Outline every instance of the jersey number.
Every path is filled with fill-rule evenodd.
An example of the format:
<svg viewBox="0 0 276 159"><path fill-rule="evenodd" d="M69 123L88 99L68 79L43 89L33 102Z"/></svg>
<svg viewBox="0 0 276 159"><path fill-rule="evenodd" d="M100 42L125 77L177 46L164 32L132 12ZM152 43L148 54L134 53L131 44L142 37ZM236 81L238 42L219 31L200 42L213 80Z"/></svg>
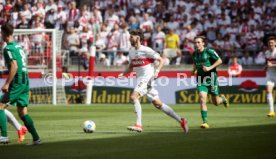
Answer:
<svg viewBox="0 0 276 159"><path fill-rule="evenodd" d="M25 71L26 71L26 56L23 50L20 49L20 53L22 61L22 70Z"/></svg>

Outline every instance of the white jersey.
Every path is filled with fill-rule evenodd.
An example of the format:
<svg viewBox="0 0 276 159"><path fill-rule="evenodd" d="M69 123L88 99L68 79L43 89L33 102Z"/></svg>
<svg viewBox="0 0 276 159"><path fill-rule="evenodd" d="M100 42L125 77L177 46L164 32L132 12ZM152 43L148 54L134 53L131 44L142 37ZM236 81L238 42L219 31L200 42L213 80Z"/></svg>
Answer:
<svg viewBox="0 0 276 159"><path fill-rule="evenodd" d="M272 62L270 63L276 64L276 48L273 48L275 49L271 52L272 51L268 50L265 52L266 60L267 61ZM271 75L276 76L276 67L272 67L267 69L267 74Z"/></svg>
<svg viewBox="0 0 276 159"><path fill-rule="evenodd" d="M129 53L129 55L130 61L133 67L133 71L135 71L137 76L137 78L142 77L147 77L152 78L154 75L154 61L157 59L159 59L160 55L152 49L146 46L141 45L139 49L136 50L133 46L130 50Z"/></svg>

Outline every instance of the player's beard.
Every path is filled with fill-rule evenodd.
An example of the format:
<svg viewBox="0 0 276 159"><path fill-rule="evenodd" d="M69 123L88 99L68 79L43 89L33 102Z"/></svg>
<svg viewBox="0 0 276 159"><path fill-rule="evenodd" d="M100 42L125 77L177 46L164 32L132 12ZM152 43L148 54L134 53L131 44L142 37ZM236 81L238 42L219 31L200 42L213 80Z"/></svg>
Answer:
<svg viewBox="0 0 276 159"><path fill-rule="evenodd" d="M138 43L138 40L140 39L135 40L137 41L131 40L130 42L132 47L136 47Z"/></svg>
<svg viewBox="0 0 276 159"><path fill-rule="evenodd" d="M136 42L132 40L130 42L132 47L135 47Z"/></svg>

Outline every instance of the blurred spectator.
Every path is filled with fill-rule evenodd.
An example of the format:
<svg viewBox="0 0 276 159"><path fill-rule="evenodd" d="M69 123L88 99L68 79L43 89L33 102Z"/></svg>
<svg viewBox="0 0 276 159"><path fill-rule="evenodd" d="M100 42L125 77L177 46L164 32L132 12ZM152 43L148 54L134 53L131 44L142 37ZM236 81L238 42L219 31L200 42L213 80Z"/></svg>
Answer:
<svg viewBox="0 0 276 159"><path fill-rule="evenodd" d="M79 34L80 40L80 44L82 48L88 48L86 49L90 48L91 43L92 44L94 37L94 35L89 27L89 25L85 25L87 26L84 26L82 30Z"/></svg>
<svg viewBox="0 0 276 159"><path fill-rule="evenodd" d="M56 14L55 20L56 24L55 22L55 28L60 30L64 30L65 28L65 26L67 18L66 12L63 10L63 6L62 5L58 5L57 16Z"/></svg>
<svg viewBox="0 0 276 159"><path fill-rule="evenodd" d="M246 49L252 52L253 51L255 52L257 48L257 36L256 34L254 25L251 25L250 28L250 33L249 31L246 35Z"/></svg>
<svg viewBox="0 0 276 159"><path fill-rule="evenodd" d="M101 54L99 58L99 64L102 66L108 66L109 67L110 66L110 62L109 59L107 59L105 54Z"/></svg>
<svg viewBox="0 0 276 159"><path fill-rule="evenodd" d="M151 30L153 30L153 22L149 19L149 15L146 13L145 12L143 19L142 23L141 21L140 29L142 29L144 31L148 29Z"/></svg>
<svg viewBox="0 0 276 159"><path fill-rule="evenodd" d="M228 66L228 72L229 76L235 77L239 77L241 75L242 69L242 65L238 63L238 58L235 56L233 56L232 59L232 64Z"/></svg>
<svg viewBox="0 0 276 159"><path fill-rule="evenodd" d="M111 7L111 9L107 10L107 14L108 13L105 18L105 21L107 25L107 30L110 31L113 27L115 24L119 24L119 18L118 16L114 14L114 11Z"/></svg>
<svg viewBox="0 0 276 159"><path fill-rule="evenodd" d="M31 28L31 26L29 22L24 14L21 14L20 19L20 23L15 27L18 29L27 29Z"/></svg>
<svg viewBox="0 0 276 159"><path fill-rule="evenodd" d="M194 38L195 38L197 34L196 33L193 29L191 25L188 25L187 28L187 33L185 37L185 45L187 45L187 47L194 48Z"/></svg>
<svg viewBox="0 0 276 159"><path fill-rule="evenodd" d="M138 20L134 17L132 15L129 19L129 29L138 29L139 27L139 22L136 21Z"/></svg>
<svg viewBox="0 0 276 159"><path fill-rule="evenodd" d="M264 49L260 52L259 52L255 58L255 64L260 65L264 65L266 62L266 58L265 54L266 50Z"/></svg>
<svg viewBox="0 0 276 159"><path fill-rule="evenodd" d="M93 15L95 18L95 23L99 24L100 26L103 22L103 20L102 15L98 7L97 6L93 8Z"/></svg>
<svg viewBox="0 0 276 159"><path fill-rule="evenodd" d="M100 38L100 35L98 34L96 35L95 44L97 51L101 51L106 48L106 44L105 39Z"/></svg>
<svg viewBox="0 0 276 159"><path fill-rule="evenodd" d="M48 28L55 28L55 23L57 22L55 22L57 15L57 6L54 2L54 0L49 0L49 1L45 8L46 15L45 16L45 27Z"/></svg>
<svg viewBox="0 0 276 159"><path fill-rule="evenodd" d="M164 47L164 43L166 35L165 34L161 29L162 29L161 26L157 26L156 28L156 32L153 33L152 41L153 47L154 50L159 52L160 54L163 51Z"/></svg>
<svg viewBox="0 0 276 159"><path fill-rule="evenodd" d="M123 53L119 51L119 53L118 51L114 60L114 66L120 66L125 65L129 63L129 61L127 57L123 55Z"/></svg>
<svg viewBox="0 0 276 159"><path fill-rule="evenodd" d="M179 36L176 34L175 34L173 29L170 29L169 32L170 33L166 35L165 40L165 48L163 53L169 58L177 56L177 51L178 53L180 43Z"/></svg>
<svg viewBox="0 0 276 159"><path fill-rule="evenodd" d="M29 23L32 18L32 14L30 10L29 5L30 4L26 3L23 5L23 9L20 13L21 16L25 16L26 19Z"/></svg>
<svg viewBox="0 0 276 159"><path fill-rule="evenodd" d="M233 45L229 40L229 35L225 35L223 39L222 48L223 50L222 55L221 57L225 64L227 64L230 57L232 57L232 56L234 49Z"/></svg>
<svg viewBox="0 0 276 159"><path fill-rule="evenodd" d="M213 14L208 14L208 18L204 24L204 29L206 32L206 36L209 41L212 42L216 40L216 34L217 24L215 20L214 21L214 16L211 15Z"/></svg>
<svg viewBox="0 0 276 159"><path fill-rule="evenodd" d="M119 34L119 42L118 40L119 44L118 43L119 48L118 49L122 51L127 51L125 52L129 51L129 49L131 46L129 39L130 39L130 35L129 33L127 24L122 24L121 26L121 30Z"/></svg>
<svg viewBox="0 0 276 159"><path fill-rule="evenodd" d="M96 35L100 33L100 24L96 22L95 18L96 17L92 16L91 15L89 23L90 27L91 30L94 35Z"/></svg>
<svg viewBox="0 0 276 159"><path fill-rule="evenodd" d="M71 27L68 34L65 39L65 44L66 48L69 48L69 55L72 56L77 56L78 46L79 48L80 44L79 36L76 32L74 27Z"/></svg>
<svg viewBox="0 0 276 159"><path fill-rule="evenodd" d="M167 24L167 26L169 29L176 30L179 28L179 22L175 21L175 18L172 14L170 17L170 20Z"/></svg>
<svg viewBox="0 0 276 159"><path fill-rule="evenodd" d="M241 60L242 60L242 65L246 66L253 65L253 59L250 55L249 52L245 52L245 53Z"/></svg>
<svg viewBox="0 0 276 159"><path fill-rule="evenodd" d="M186 36L187 31L183 23L180 23L179 28L180 29L176 30L176 34L178 34L180 38L180 45L183 45L185 38L185 34Z"/></svg>
<svg viewBox="0 0 276 159"><path fill-rule="evenodd" d="M46 13L42 3L43 2L37 1L35 5L35 7L34 5L31 9L32 11L32 16L38 17L44 21L45 15Z"/></svg>
<svg viewBox="0 0 276 159"><path fill-rule="evenodd" d="M115 53L116 54L119 42L119 34L118 29L117 31L114 27L109 34L107 38L108 39L107 44L107 48L108 52L107 53L107 57L111 63L111 65L115 57ZM116 23L115 25L117 25Z"/></svg>
<svg viewBox="0 0 276 159"><path fill-rule="evenodd" d="M178 49L176 56L177 57L173 57L170 62L171 65L176 65L185 64L186 63L185 58L182 54L183 53L179 50Z"/></svg>

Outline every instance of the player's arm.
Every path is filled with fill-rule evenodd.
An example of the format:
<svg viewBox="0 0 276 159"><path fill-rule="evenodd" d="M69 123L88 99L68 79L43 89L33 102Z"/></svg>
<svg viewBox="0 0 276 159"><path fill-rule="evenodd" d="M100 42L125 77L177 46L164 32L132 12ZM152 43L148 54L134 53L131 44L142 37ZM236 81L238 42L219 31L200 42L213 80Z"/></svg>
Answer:
<svg viewBox="0 0 276 159"><path fill-rule="evenodd" d="M207 72L217 67L222 64L222 60L221 59L218 55L214 50L208 50L208 54L210 55L210 60L211 58L214 62L215 61L212 65L208 67L204 66L203 67L203 71L206 72Z"/></svg>
<svg viewBox="0 0 276 159"><path fill-rule="evenodd" d="M159 61L159 65L157 67L155 71L155 73L154 77L157 78L160 71L164 65L164 60L160 55L159 58L157 60Z"/></svg>
<svg viewBox="0 0 276 159"><path fill-rule="evenodd" d="M192 75L197 75L196 65L193 63Z"/></svg>
<svg viewBox="0 0 276 159"><path fill-rule="evenodd" d="M126 70L122 73L119 74L118 77L122 77L132 72L133 71L133 67L131 63Z"/></svg>
<svg viewBox="0 0 276 159"><path fill-rule="evenodd" d="M269 61L267 61L267 63L266 67L276 67L276 63L273 63Z"/></svg>
<svg viewBox="0 0 276 159"><path fill-rule="evenodd" d="M8 77L3 87L2 86L2 91L4 92L8 92L9 88L9 86L11 82L16 74L18 67L16 60L11 60L10 64L11 66L10 65L10 70L8 76Z"/></svg>
<svg viewBox="0 0 276 159"><path fill-rule="evenodd" d="M208 67L204 66L203 65L203 69L206 73L207 72L217 67L222 64L222 60L219 58L214 64Z"/></svg>

